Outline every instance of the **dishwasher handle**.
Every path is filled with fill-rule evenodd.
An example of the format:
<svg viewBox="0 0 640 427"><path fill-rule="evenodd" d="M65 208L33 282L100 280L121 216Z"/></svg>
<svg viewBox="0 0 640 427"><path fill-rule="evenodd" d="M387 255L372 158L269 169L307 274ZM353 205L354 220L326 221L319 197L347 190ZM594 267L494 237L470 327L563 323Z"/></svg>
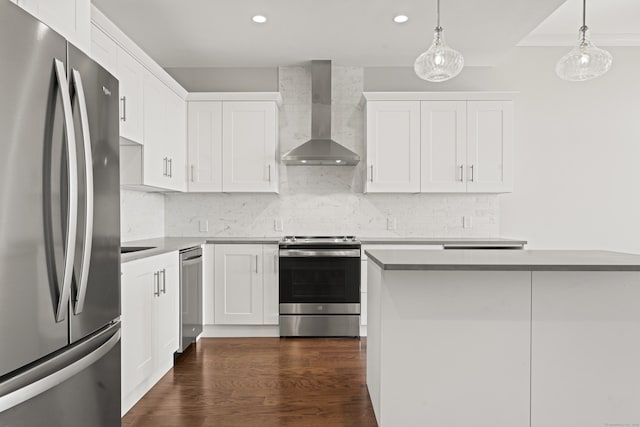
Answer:
<svg viewBox="0 0 640 427"><path fill-rule="evenodd" d="M183 259L181 260L181 264L184 266L196 265L202 262L202 256L194 256L194 257Z"/></svg>

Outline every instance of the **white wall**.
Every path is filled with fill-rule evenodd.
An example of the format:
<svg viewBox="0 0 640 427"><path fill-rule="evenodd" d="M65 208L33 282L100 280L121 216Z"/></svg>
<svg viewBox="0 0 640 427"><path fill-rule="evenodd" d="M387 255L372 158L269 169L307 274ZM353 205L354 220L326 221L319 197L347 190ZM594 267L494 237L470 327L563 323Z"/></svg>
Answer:
<svg viewBox="0 0 640 427"><path fill-rule="evenodd" d="M516 99L516 135L515 190L513 194L500 196L500 235L524 238L530 242L529 248L598 248L640 253L640 47L608 48L614 56L613 67L608 74L592 81L577 83L561 81L554 73L555 62L568 50L564 48L529 48L515 48L499 67L491 68L466 68L457 78L439 85L429 84L416 78L411 69L374 68L365 70L365 90L514 90L520 92Z"/></svg>
<svg viewBox="0 0 640 427"><path fill-rule="evenodd" d="M280 194L167 194L166 199L166 213L165 230L167 235L178 236L208 235L213 236L280 236L284 234L336 235L353 234L360 236L498 236L498 195L406 195L402 194L382 195L363 195L364 161L355 167L280 166ZM364 113L360 104L364 82L362 67L333 67L332 95L333 101L332 127L334 139L358 153L364 160ZM282 67L279 71L279 89L283 98L283 104L280 110L280 150L282 154L310 139L311 109L311 84L309 68L304 67ZM463 215L474 216L473 229L462 228ZM386 229L388 217L396 218L397 228L394 232ZM284 231L274 231L274 222L277 218L283 221ZM209 221L209 231L199 232L199 221Z"/></svg>
<svg viewBox="0 0 640 427"><path fill-rule="evenodd" d="M164 228L165 208L164 195L161 193L148 193L121 189L120 197L121 207L121 241L125 242L133 240L152 238L159 237L164 235Z"/></svg>
<svg viewBox="0 0 640 427"><path fill-rule="evenodd" d="M278 67L236 68L229 67L209 68L199 68L177 67L175 68L166 68L166 71L182 85L188 92L274 92L278 91Z"/></svg>

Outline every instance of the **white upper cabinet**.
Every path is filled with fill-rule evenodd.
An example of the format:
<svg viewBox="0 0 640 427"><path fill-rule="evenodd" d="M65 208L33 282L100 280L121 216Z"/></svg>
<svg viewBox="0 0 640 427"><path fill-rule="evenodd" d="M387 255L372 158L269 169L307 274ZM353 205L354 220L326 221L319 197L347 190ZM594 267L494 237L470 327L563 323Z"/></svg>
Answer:
<svg viewBox="0 0 640 427"><path fill-rule="evenodd" d="M420 101L375 101L367 103L366 122L366 140L367 178L365 192L415 193L420 192Z"/></svg>
<svg viewBox="0 0 640 427"><path fill-rule="evenodd" d="M145 136L143 160L144 164L144 185L170 190L181 191L185 190L185 147L186 111L185 102L151 74L145 74L144 81L143 131Z"/></svg>
<svg viewBox="0 0 640 427"><path fill-rule="evenodd" d="M391 93L364 93L367 103L366 118L367 126L366 142L367 172L365 192L389 192L458 193L462 192L485 193L501 193L513 191L513 101L506 99L511 94L497 93L450 92L425 93L421 92Z"/></svg>
<svg viewBox="0 0 640 427"><path fill-rule="evenodd" d="M421 192L466 192L465 168L467 147L466 142L466 101L421 101Z"/></svg>
<svg viewBox="0 0 640 427"><path fill-rule="evenodd" d="M21 7L70 41L74 45L89 54L91 47L91 4L90 0L18 0L17 4Z"/></svg>
<svg viewBox="0 0 640 427"><path fill-rule="evenodd" d="M144 95L143 118L143 130L145 137L145 141L143 159L144 163L143 170L144 185L161 188L166 188L169 183L169 164L166 147L167 128L166 125L166 102L165 89L162 83L149 73L144 76L143 91Z"/></svg>
<svg viewBox="0 0 640 427"><path fill-rule="evenodd" d="M200 102L189 102L188 109L188 192L222 192L222 101L202 101Z"/></svg>
<svg viewBox="0 0 640 427"><path fill-rule="evenodd" d="M186 113L186 102L179 96L174 93L170 89L166 88L167 122L167 139L165 145L170 161L169 166L169 172L170 184L168 188L177 191L186 191Z"/></svg>
<svg viewBox="0 0 640 427"><path fill-rule="evenodd" d="M141 64L122 48L118 46L116 57L117 71L117 76L119 80L120 104L120 137L141 144L144 142L143 123L143 93L145 70Z"/></svg>
<svg viewBox="0 0 640 427"><path fill-rule="evenodd" d="M469 176L467 180L468 192L513 192L513 103L509 101L468 101L467 106L467 155Z"/></svg>
<svg viewBox="0 0 640 427"><path fill-rule="evenodd" d="M223 106L223 131L222 135L223 157L223 192L278 192L278 167L279 159L276 159L277 147L277 107L274 102L262 101L224 101Z"/></svg>
<svg viewBox="0 0 640 427"><path fill-rule="evenodd" d="M114 76L119 77L117 71L117 61L118 45L114 40L99 28L93 24L91 26L91 57ZM122 83L120 83L120 92L122 92Z"/></svg>

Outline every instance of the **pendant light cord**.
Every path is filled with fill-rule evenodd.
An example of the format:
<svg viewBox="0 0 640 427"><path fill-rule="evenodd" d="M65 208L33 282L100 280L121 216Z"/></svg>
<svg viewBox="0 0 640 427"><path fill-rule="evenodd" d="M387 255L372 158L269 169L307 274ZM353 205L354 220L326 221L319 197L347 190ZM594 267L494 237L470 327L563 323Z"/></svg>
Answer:
<svg viewBox="0 0 640 427"><path fill-rule="evenodd" d="M440 25L440 0L437 0L437 25L436 29L439 30L437 29L441 30L442 29Z"/></svg>
<svg viewBox="0 0 640 427"><path fill-rule="evenodd" d="M581 38L581 43L584 44L586 43L586 33L588 29L587 25L586 24L586 0L583 0L583 18L582 27L580 28Z"/></svg>

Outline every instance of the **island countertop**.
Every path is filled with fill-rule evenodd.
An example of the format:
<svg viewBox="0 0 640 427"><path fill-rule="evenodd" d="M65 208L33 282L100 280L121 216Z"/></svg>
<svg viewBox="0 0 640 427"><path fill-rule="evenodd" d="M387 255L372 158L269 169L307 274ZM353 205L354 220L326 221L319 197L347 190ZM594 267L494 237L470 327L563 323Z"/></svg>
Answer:
<svg viewBox="0 0 640 427"><path fill-rule="evenodd" d="M428 250L367 250L366 254L372 261L384 270L433 270L520 271L640 271L640 255L607 251L585 250L442 250L438 251Z"/></svg>

